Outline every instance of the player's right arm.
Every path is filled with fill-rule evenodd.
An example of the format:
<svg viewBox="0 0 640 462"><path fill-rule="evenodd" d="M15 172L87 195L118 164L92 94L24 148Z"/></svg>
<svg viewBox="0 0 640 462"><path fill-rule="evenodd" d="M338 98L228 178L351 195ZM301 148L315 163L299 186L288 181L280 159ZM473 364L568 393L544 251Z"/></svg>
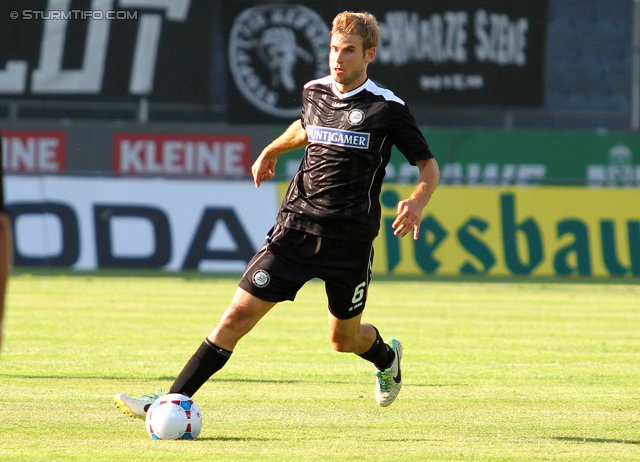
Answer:
<svg viewBox="0 0 640 462"><path fill-rule="evenodd" d="M299 118L289 126L282 135L281 135L264 148L252 166L252 174L256 188L260 186L261 182L273 178L275 174L275 166L277 162L277 158L286 152L306 146L308 141L306 132Z"/></svg>

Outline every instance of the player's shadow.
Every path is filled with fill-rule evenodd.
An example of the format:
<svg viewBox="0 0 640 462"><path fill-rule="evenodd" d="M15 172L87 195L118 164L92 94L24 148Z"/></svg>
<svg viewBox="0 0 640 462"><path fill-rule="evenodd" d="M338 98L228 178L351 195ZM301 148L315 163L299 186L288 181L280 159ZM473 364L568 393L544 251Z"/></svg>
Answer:
<svg viewBox="0 0 640 462"><path fill-rule="evenodd" d="M580 443L594 443L619 444L640 445L640 440L624 440L620 439L598 438L576 437L554 437L553 439L561 441L573 442Z"/></svg>

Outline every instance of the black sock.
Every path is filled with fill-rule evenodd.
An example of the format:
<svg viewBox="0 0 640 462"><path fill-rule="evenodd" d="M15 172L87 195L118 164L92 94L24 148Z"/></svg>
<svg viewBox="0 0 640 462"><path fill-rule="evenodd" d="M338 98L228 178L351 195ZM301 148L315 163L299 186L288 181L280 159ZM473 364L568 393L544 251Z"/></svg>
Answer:
<svg viewBox="0 0 640 462"><path fill-rule="evenodd" d="M358 356L364 359L371 362L380 370L384 370L391 366L395 358L395 353L391 347L385 343L376 328L377 337L372 346L368 351Z"/></svg>
<svg viewBox="0 0 640 462"><path fill-rule="evenodd" d="M170 389L170 393L180 393L192 397L199 389L211 376L225 365L232 353L232 352L219 347L206 339L185 365L183 369L175 380Z"/></svg>

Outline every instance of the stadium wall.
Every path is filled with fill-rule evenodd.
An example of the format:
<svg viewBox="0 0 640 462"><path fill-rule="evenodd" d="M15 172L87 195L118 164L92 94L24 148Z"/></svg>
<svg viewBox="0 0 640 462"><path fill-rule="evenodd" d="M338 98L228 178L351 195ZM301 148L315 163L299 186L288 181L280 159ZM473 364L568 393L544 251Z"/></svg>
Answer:
<svg viewBox="0 0 640 462"><path fill-rule="evenodd" d="M3 164L6 174L65 174L69 175L142 177L159 176L177 178L250 179L250 166L263 147L284 130L282 125L173 124L132 124L89 122L14 122L5 124L2 129ZM640 134L631 132L543 130L423 129L424 134L437 157L442 171L441 185L498 186L552 185L606 187L640 187ZM387 174L387 181L405 183L415 181L418 172L406 163L399 152L394 152ZM284 181L293 176L303 153L298 150L285 155L280 159L277 179Z"/></svg>
<svg viewBox="0 0 640 462"><path fill-rule="evenodd" d="M412 187L393 185L384 189L382 196L384 214L382 232L376 243L376 259L373 272L385 274L417 275L421 274L521 276L640 277L640 203L637 190L578 188L568 187L514 188L490 187L482 188L445 186L440 188L422 217L419 240L399 239L392 235L391 223L395 220L396 202L410 193Z"/></svg>
<svg viewBox="0 0 640 462"><path fill-rule="evenodd" d="M60 267L81 270L109 268L155 268L169 271L194 270L205 272L241 272L264 238L274 219L287 182L272 182L255 189L251 181L155 178L104 178L58 175L9 175L6 179L7 207L14 220L16 266ZM640 277L640 203L637 189L631 188L457 186L441 185L424 215L418 240L397 239L391 229L398 200L409 195L412 186L388 182L382 193L383 216L381 233L376 242L374 273L387 275L516 276Z"/></svg>
<svg viewBox="0 0 640 462"><path fill-rule="evenodd" d="M80 270L121 267L228 272L240 272L273 223L285 186L301 160L301 150L285 154L278 163L278 182L270 182L255 190L248 169L262 147L282 131L283 126L255 125L240 126L177 124L133 124L61 123L16 123L3 130L6 203L14 218L16 266L64 267ZM388 231L398 198L406 196L418 173L396 151L387 171L387 183L382 198L384 213L382 231L376 243L375 274L448 275L640 277L640 166L633 156L640 148L640 135L632 133L526 130L428 130L424 132L438 158L442 171L442 183L425 214L419 241L399 240Z"/></svg>

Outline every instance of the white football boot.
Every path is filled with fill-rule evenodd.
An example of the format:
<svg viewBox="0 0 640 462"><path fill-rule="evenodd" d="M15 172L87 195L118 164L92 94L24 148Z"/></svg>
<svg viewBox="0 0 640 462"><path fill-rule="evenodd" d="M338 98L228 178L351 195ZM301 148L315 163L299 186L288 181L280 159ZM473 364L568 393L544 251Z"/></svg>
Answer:
<svg viewBox="0 0 640 462"><path fill-rule="evenodd" d="M124 394L116 394L114 397L114 402L117 408L127 415L145 420L147 411L150 405L159 397L163 390L159 389L157 394L144 395L140 398L134 398Z"/></svg>
<svg viewBox="0 0 640 462"><path fill-rule="evenodd" d="M385 342L393 349L396 354L393 362L390 367L382 371L376 369L374 373L376 377L376 403L383 407L390 406L398 395L402 385L400 363L402 356L402 345L398 340L392 338Z"/></svg>

